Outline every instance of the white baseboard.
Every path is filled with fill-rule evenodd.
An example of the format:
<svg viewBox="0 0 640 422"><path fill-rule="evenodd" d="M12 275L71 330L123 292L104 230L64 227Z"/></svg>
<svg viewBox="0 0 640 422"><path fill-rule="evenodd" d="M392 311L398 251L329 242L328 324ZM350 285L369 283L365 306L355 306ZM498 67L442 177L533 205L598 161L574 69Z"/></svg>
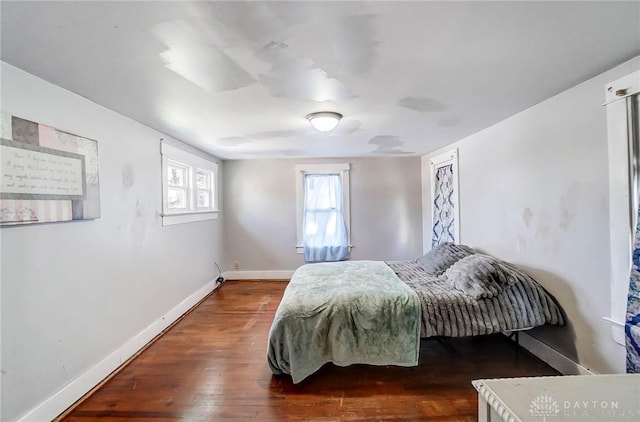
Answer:
<svg viewBox="0 0 640 422"><path fill-rule="evenodd" d="M564 375L594 375L594 373L543 342L527 333L520 332L519 340L519 344L528 351Z"/></svg>
<svg viewBox="0 0 640 422"><path fill-rule="evenodd" d="M612 336L615 342L621 346L626 348L625 322L620 321L615 319L611 317L603 317L601 318L611 325L611 330Z"/></svg>
<svg viewBox="0 0 640 422"><path fill-rule="evenodd" d="M223 273L223 277L227 280L289 280L295 271L228 271Z"/></svg>
<svg viewBox="0 0 640 422"><path fill-rule="evenodd" d="M213 290L216 285L215 281L211 281L195 292L108 356L79 376L18 420L19 422L52 420L63 412L108 376L123 363L133 356L166 328L188 311L203 298Z"/></svg>

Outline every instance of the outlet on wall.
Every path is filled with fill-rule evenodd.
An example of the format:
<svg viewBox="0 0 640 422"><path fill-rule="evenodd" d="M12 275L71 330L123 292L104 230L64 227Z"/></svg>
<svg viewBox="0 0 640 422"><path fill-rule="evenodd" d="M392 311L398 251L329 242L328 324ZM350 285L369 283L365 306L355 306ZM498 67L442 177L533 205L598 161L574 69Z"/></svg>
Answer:
<svg viewBox="0 0 640 422"><path fill-rule="evenodd" d="M233 266L234 270L239 270L240 268L240 262L238 261L234 261L234 262Z"/></svg>

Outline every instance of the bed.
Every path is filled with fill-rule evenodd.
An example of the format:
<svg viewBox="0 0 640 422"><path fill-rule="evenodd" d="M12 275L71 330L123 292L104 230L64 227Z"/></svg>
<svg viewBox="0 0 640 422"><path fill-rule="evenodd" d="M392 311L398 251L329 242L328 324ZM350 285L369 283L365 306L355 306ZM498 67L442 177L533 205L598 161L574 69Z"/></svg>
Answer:
<svg viewBox="0 0 640 422"><path fill-rule="evenodd" d="M294 383L299 383L329 361L339 366L355 364L417 366L421 338L474 336L527 329L546 324L564 325L563 313L552 297L532 278L511 264L462 245L443 243L415 261L349 261L304 265L295 272L285 291L269 333L267 360L273 374L290 374Z"/></svg>

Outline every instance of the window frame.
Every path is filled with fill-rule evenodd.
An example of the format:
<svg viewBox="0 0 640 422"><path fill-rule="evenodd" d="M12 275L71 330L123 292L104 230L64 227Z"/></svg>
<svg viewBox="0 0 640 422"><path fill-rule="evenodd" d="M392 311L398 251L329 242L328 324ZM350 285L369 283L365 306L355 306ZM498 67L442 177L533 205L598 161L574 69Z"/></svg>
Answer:
<svg viewBox="0 0 640 422"><path fill-rule="evenodd" d="M197 210L209 211L214 207L215 203L213 199L214 190L213 185L214 173L209 170L200 168L196 168L194 172L194 208ZM208 192L208 201L209 205L204 207L199 206L198 202L200 192ZM207 187L201 188L198 185L198 175L203 174L207 176Z"/></svg>
<svg viewBox="0 0 640 422"><path fill-rule="evenodd" d="M614 341L622 346L626 345L624 329L626 318L627 298L632 260L633 246L637 215L637 200L640 172L637 166L638 145L630 146L630 142L637 142L630 130L630 119L638 117L630 116L630 102L636 101L636 108L640 98L640 71L636 71L605 85L605 102L607 118L608 155L609 173L609 230L611 274L610 285L611 292L610 303L610 314L602 318L611 325L611 333Z"/></svg>
<svg viewBox="0 0 640 422"><path fill-rule="evenodd" d="M165 226L214 219L218 218L219 211L218 206L219 182L218 171L218 163L178 148L163 141L161 145L162 169L162 225ZM168 199L168 191L171 186L168 181L168 170L171 165L186 168L185 182L186 198L186 208L169 208ZM205 172L210 174L209 186L210 202L210 207L197 207L197 195L200 190L197 186L197 176L198 172Z"/></svg>
<svg viewBox="0 0 640 422"><path fill-rule="evenodd" d="M181 185L171 184L167 179L166 199L167 205L167 209L170 209L171 211L180 212L188 209L189 187L189 175L190 167L186 164L170 159L167 159L167 168L164 172L168 180L168 173L169 168L174 168L181 169L184 173L184 185L180 186ZM169 208L169 190L179 190L184 192L185 203L185 207L175 208Z"/></svg>
<svg viewBox="0 0 640 422"><path fill-rule="evenodd" d="M304 193L304 178L305 174L339 174L341 179L343 202L343 215L345 222L347 233L349 252L353 246L351 242L350 215L350 193L349 189L350 185L350 163L326 163L324 164L299 164L295 166L296 190L296 251L299 255L304 253L303 242L303 227Z"/></svg>

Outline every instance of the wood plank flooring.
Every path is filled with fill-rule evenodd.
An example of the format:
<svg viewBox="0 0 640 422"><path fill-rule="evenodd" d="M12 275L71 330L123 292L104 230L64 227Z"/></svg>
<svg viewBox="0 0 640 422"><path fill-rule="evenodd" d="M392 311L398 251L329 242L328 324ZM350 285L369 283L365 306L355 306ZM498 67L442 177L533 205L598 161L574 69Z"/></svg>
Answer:
<svg viewBox="0 0 640 422"><path fill-rule="evenodd" d="M513 344L502 335L450 340L454 354L434 340L422 340L419 367L410 368L357 365L344 368L328 365L298 385L294 385L289 376L272 376L266 362L266 347L269 328L287 282L257 281L230 281L205 300L123 369L61 419L65 421L119 421L129 420L152 421L420 421L475 421L477 417L477 395L470 382L474 379L483 378L558 375L556 371L521 349L517 354Z"/></svg>

